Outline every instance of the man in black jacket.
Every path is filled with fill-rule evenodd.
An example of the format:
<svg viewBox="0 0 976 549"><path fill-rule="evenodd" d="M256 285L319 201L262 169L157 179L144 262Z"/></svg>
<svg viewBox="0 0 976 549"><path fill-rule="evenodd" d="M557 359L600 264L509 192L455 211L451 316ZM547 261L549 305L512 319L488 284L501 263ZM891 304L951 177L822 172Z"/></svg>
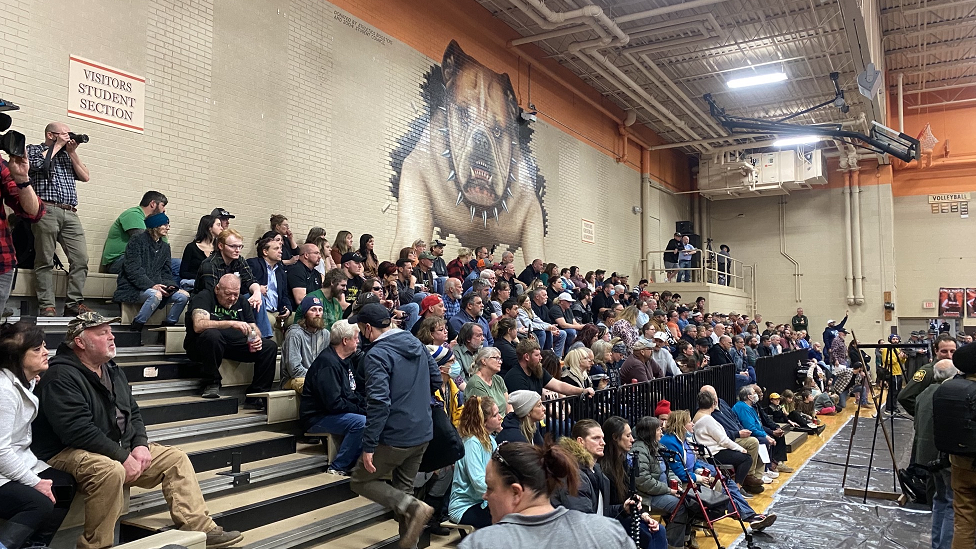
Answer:
<svg viewBox="0 0 976 549"><path fill-rule="evenodd" d="M717 343L711 346L708 351L709 361L710 365L716 366L726 364L731 364L735 362L730 354L730 350L732 346L732 341L730 337L726 335L722 335Z"/></svg>
<svg viewBox="0 0 976 549"><path fill-rule="evenodd" d="M357 350L359 338L359 327L343 319L333 324L330 337L330 344L312 363L306 375L300 406L300 417L306 432L315 433L327 433L342 436L342 443L330 468L330 472L348 476L362 451L362 436L366 421L364 398L355 391L356 383L350 358Z"/></svg>
<svg viewBox="0 0 976 549"><path fill-rule="evenodd" d="M243 540L243 535L235 531L225 531L210 518L190 460L181 450L149 442L139 408L133 397L124 373L113 361L116 350L110 323L118 322L119 318L107 319L94 312L80 314L69 323L65 339L36 389L39 396L39 415L33 426L33 452L52 467L73 474L81 491L86 494L84 532L76 545L83 549L100 549L113 546L115 524L122 512L124 485L148 489L161 485L176 528L207 533L207 548L227 547Z"/></svg>

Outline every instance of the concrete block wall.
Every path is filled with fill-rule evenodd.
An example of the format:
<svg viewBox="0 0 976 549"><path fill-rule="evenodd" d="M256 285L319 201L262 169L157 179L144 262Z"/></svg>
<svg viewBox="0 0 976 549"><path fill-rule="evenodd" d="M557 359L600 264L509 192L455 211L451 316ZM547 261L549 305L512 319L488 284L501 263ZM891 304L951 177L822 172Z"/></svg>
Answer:
<svg viewBox="0 0 976 549"><path fill-rule="evenodd" d="M328 3L315 0L224 1L134 0L89 0L82 9L70 9L58 2L0 0L0 19L6 38L0 58L0 96L21 105L13 127L27 135L29 143L41 142L45 123L64 120L74 131L92 136L79 152L91 171L91 182L79 185L79 212L86 229L92 270L96 271L107 229L121 211L136 204L144 191L154 188L168 195L172 250L177 257L194 233L199 217L220 205L238 216L231 224L243 234L251 256L250 244L267 229L271 213L284 213L300 241L312 226L324 226L332 239L339 230L374 234L380 259L391 258L398 208L388 186L393 172L389 154L424 107L419 87L425 72L439 62ZM533 151L548 186L544 200L549 222L546 259L587 269L604 268L638 275L640 254L640 219L631 209L640 205L640 173L565 131L540 121L534 124ZM145 134L139 134L66 116L68 55L78 55L147 77ZM688 218L687 199L653 190L657 212L647 219L669 234L675 220ZM596 222L596 244L583 244L580 239L581 217ZM469 28L470 36L455 36L463 48L466 40L484 42L480 29ZM67 33L87 20L98 33ZM496 58L477 47L478 60L490 67ZM452 256L457 243L451 240L446 255Z"/></svg>

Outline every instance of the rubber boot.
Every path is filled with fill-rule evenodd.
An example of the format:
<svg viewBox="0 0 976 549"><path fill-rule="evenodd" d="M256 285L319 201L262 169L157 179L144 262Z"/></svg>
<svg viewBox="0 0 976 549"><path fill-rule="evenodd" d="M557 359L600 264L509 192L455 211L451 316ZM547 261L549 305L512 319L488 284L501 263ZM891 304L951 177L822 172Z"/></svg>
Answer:
<svg viewBox="0 0 976 549"><path fill-rule="evenodd" d="M33 534L34 530L24 525L8 521L0 527L0 547L7 549L19 549L23 546L25 541Z"/></svg>

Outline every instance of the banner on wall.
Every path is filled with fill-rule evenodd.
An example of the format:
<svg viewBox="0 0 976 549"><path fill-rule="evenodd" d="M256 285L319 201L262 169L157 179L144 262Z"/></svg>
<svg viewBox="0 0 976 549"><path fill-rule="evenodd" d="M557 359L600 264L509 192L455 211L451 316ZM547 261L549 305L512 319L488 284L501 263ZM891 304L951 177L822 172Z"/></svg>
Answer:
<svg viewBox="0 0 976 549"><path fill-rule="evenodd" d="M939 295L939 316L947 318L961 318L963 314L964 298L967 294L967 290L963 288L940 288Z"/></svg>
<svg viewBox="0 0 976 549"><path fill-rule="evenodd" d="M966 288L966 313L969 318L976 318L976 288Z"/></svg>
<svg viewBox="0 0 976 549"><path fill-rule="evenodd" d="M72 55L69 57L68 116L139 133L143 133L145 110L145 78L93 61Z"/></svg>

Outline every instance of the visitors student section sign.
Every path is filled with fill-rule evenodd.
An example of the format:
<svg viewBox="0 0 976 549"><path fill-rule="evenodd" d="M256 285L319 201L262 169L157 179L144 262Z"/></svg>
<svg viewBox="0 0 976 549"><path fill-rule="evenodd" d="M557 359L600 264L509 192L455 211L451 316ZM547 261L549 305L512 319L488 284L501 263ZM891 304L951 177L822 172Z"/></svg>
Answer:
<svg viewBox="0 0 976 549"><path fill-rule="evenodd" d="M72 55L69 58L68 116L85 119L98 123L140 133L144 132L145 100L145 78L93 61Z"/></svg>

